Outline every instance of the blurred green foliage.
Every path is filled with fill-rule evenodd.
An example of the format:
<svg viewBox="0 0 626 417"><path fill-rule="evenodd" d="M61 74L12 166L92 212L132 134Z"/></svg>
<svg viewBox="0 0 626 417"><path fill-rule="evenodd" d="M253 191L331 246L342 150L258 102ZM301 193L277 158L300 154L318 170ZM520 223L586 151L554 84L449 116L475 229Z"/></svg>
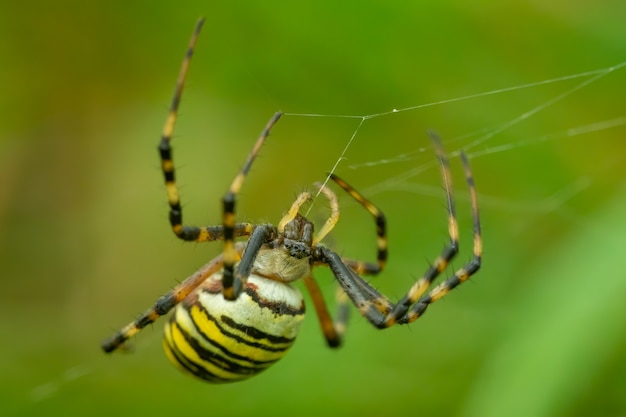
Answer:
<svg viewBox="0 0 626 417"><path fill-rule="evenodd" d="M174 144L186 221L194 225L219 222L219 200L267 119L275 112L366 115L516 86L613 66L624 62L625 2L511 1L505 2L185 2L6 2L0 6L0 77L2 81L0 137L0 327L0 415L299 415L626 416L626 307L626 274L620 258L626 251L625 125L567 137L569 129L624 117L626 88L623 67L558 100L554 99L585 81L584 77L372 118L362 125L337 172L383 208L390 222L390 261L387 270L372 282L392 298L399 298L436 255L447 237L440 183L425 129L437 129L451 153L468 147L478 187L484 231L484 268L475 278L438 303L417 324L378 332L354 312L344 348L333 352L326 348L312 313L291 353L267 372L245 383L212 387L182 375L168 364L160 348L161 325L138 335L133 353L104 356L98 343L219 251L219 245L180 244L170 233L156 147L187 40L198 16L208 17L190 73ZM284 117L276 127L244 187L237 210L240 220L276 222L298 192L325 177L357 127L359 119ZM370 259L373 255L374 231L367 213L343 197L342 219L331 242L342 253ZM471 218L460 163L452 160L463 244L457 267L471 255ZM492 131L512 120L518 121L475 148L471 132ZM326 270L316 274L331 300L335 285ZM320 203L311 216L322 219L326 208ZM524 119L523 114L544 104L545 108ZM367 164L407 154L394 162ZM554 133L565 138L538 140ZM402 176L426 166L421 174Z"/></svg>

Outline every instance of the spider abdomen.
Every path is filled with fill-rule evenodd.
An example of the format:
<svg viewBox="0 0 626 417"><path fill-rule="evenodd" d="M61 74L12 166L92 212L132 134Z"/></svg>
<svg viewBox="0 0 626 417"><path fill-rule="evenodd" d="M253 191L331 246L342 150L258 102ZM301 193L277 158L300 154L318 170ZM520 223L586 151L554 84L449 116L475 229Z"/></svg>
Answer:
<svg viewBox="0 0 626 417"><path fill-rule="evenodd" d="M300 291L285 283L272 280L254 274L250 275L240 296L234 301L225 300L222 294L221 273L216 273L180 304L176 308L165 329L164 348L171 361L181 369L209 382L218 383L239 381L259 373L284 356L295 340L305 311L304 304Z"/></svg>

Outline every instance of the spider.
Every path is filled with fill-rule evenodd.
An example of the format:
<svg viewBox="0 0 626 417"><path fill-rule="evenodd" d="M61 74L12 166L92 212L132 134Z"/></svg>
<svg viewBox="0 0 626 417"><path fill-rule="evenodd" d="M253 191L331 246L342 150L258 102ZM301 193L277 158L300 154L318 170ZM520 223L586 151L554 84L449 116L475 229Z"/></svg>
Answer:
<svg viewBox="0 0 626 417"><path fill-rule="evenodd" d="M458 251L458 229L453 199L449 164L438 135L430 133L441 169L447 202L449 243L420 279L416 281L400 301L393 303L360 276L382 272L387 258L386 220L382 212L357 191L333 173L328 177L367 210L375 219L377 238L377 262L367 262L343 258L320 243L335 226L339 218L339 205L336 193L318 183L319 193L328 198L331 214L319 232L315 233L313 223L299 213L302 206L313 198L310 192L301 193L277 225L234 222L236 197L255 158L281 114L277 113L271 118L258 138L244 165L222 198L223 215L221 225L200 227L183 225L182 210L175 178L170 142L189 65L203 22L200 18L193 34L181 68L168 117L163 130L159 148L169 205L169 221L174 234L183 241L206 242L223 240L223 252L158 300L151 308L102 343L102 349L108 353L124 346L126 341L145 327L175 308L166 326L163 344L168 357L180 369L208 382L218 383L238 381L259 373L284 356L296 338L305 310L302 294L290 284L302 279L312 299L325 339L331 348L341 344L348 317L347 295L362 316L377 328L387 328L395 324L407 324L421 317L429 305L440 299L479 270L481 263L482 244L476 192L473 178L467 158L461 154L472 205L474 236L473 256L467 264L426 293L437 276L441 274ZM312 268L323 265L329 267L344 293L338 300L337 318L333 320L312 273Z"/></svg>

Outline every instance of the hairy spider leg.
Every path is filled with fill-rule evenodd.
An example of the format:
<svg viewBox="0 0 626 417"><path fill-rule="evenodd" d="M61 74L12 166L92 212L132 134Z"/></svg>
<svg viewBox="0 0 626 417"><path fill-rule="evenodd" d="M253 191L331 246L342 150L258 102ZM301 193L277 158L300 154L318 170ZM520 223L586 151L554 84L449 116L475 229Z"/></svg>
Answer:
<svg viewBox="0 0 626 417"><path fill-rule="evenodd" d="M223 211L223 216L222 220L224 235L224 271L222 280L224 298L228 300L235 300L241 292L244 283L240 276L234 274L234 267L236 262L239 261L239 256L236 252L234 238L241 235L237 235L238 227L235 223L235 206L236 196L258 153L270 133L272 127L280 118L282 113L276 112L268 122L258 138L252 150L238 175L234 179L229 189L222 199ZM255 226L249 225L251 229Z"/></svg>
<svg viewBox="0 0 626 417"><path fill-rule="evenodd" d="M329 312L319 285L312 274L304 277L303 281L312 300L320 325L322 331L329 347L335 348L340 346L346 329L349 316L348 298L343 295L343 291L338 291L336 298L337 300L337 313L335 321ZM340 212L338 200L336 194L329 188L320 183L315 183L315 186L319 188L322 194L328 199L331 213L319 232L315 236L312 242L312 246L316 245L330 233L339 220ZM281 224L284 222L286 217L292 218L296 216L291 212L281 220Z"/></svg>
<svg viewBox="0 0 626 417"><path fill-rule="evenodd" d="M386 328L396 324L404 324L412 322L421 317L429 305L445 296L453 289L470 278L481 267L482 244L480 223L475 184L466 155L461 156L465 171L466 181L469 187L472 209L474 240L472 259L450 277L435 287L425 295L423 295L437 276L443 271L458 251L458 227L456 219L451 184L451 179L448 161L438 136L430 132L441 167L447 202L450 242L433 264L398 303L394 304L360 277L353 269L345 264L341 257L328 248L318 246L313 258L320 263L327 263L340 284L364 317L378 328Z"/></svg>
<svg viewBox="0 0 626 417"><path fill-rule="evenodd" d="M330 314L319 285L313 276L304 276L303 281L312 300L320 325L322 331L329 347L335 348L340 346L346 329L349 316L348 298L344 296L344 292L339 288L336 296L337 304L337 313L334 321Z"/></svg>
<svg viewBox="0 0 626 417"><path fill-rule="evenodd" d="M475 187L474 180L467 157L464 153L460 154L464 169L467 183L469 187L472 210L473 226L473 255L470 261L465 265L454 273L454 275L435 287L425 296L421 298L400 321L408 323L418 319L428 305L445 296L451 290L460 284L466 281L481 268L482 256L482 241L479 211L477 200L477 195Z"/></svg>
<svg viewBox="0 0 626 417"><path fill-rule="evenodd" d="M174 234L179 238L185 241L207 242L224 239L224 226L191 226L183 225L182 210L179 193L175 178L175 171L170 143L177 118L178 111L188 71L200 31L205 19L199 19L193 33L184 59L181 66L167 119L163 129L160 143L158 148L160 154L162 170L164 177L169 206L169 221ZM253 225L246 223L234 225L234 236L249 236L253 229Z"/></svg>
<svg viewBox="0 0 626 417"><path fill-rule="evenodd" d="M301 192L297 197L288 211L281 219L278 224L277 229L280 234L284 233L286 225L295 219L298 214L301 207L308 201L312 199L311 193L307 192Z"/></svg>
<svg viewBox="0 0 626 417"><path fill-rule="evenodd" d="M320 230L315 236L313 240L312 244L315 245L322 241L332 230L339 221L340 213L338 199L335 193L329 188L323 185L322 183L316 182L314 185L319 188L321 193L328 199L331 211L330 215Z"/></svg>
<svg viewBox="0 0 626 417"><path fill-rule="evenodd" d="M380 273L384 269L388 254L388 242L386 234L386 220L383 212L351 186L335 174L329 174L330 178L368 211L373 216L376 225L377 241L377 263L346 259L342 260L360 275L364 274L373 275Z"/></svg>
<svg viewBox="0 0 626 417"><path fill-rule="evenodd" d="M107 339L101 343L101 347L107 354L119 348L129 339L145 327L154 322L160 317L166 314L186 297L209 277L221 269L223 265L223 257L221 255L213 259L166 294L159 298L152 307L143 313L135 320L127 325ZM236 249L239 253L243 252L244 244L238 244Z"/></svg>

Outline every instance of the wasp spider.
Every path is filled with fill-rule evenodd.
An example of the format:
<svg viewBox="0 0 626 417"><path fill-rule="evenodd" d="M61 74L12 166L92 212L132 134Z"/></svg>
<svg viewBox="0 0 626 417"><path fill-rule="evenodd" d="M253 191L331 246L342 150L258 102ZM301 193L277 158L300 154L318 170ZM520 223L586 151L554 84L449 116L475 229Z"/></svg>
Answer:
<svg viewBox="0 0 626 417"><path fill-rule="evenodd" d="M223 211L222 225L200 227L183 225L182 212L175 176L170 143L187 71L203 21L199 20L180 71L170 111L164 127L159 148L169 205L169 220L174 234L184 241L207 242L219 240L224 242L223 252L156 302L153 307L102 343L104 352L113 352L144 327L176 308L165 328L164 347L169 359L181 369L209 382L220 383L242 380L258 373L283 357L295 340L305 311L302 294L290 284L301 278L310 294L328 345L335 348L340 345L348 318L346 297L339 297L337 319L332 319L311 270L314 266L324 265L329 267L342 289L363 316L377 328L386 328L396 324L407 324L421 317L429 305L438 300L479 270L481 262L481 235L475 187L467 158L462 156L473 211L474 239L473 258L450 277L426 293L434 280L447 266L458 250L458 230L451 187L451 177L448 162L439 139L435 134L431 135L440 165L447 199L448 223L450 242L423 275L399 302L393 303L364 280L361 275L376 274L383 270L387 256L386 221L382 212L346 182L331 173L330 178L368 211L375 219L377 234L377 262L373 263L343 258L320 243L338 221L339 209L336 195L328 188L318 184L319 191L330 201L331 215L316 235L313 223L299 213L300 208L313 197L309 192L301 193L277 225L241 223L235 223L235 199L253 162L281 113L275 114L263 130L241 170L222 199ZM247 238L235 243L236 238Z"/></svg>

